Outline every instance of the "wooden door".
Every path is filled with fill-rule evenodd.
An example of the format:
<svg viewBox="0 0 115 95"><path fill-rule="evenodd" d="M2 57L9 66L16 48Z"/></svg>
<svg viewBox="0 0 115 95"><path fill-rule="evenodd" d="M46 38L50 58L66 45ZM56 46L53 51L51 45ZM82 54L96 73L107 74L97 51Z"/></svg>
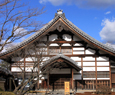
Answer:
<svg viewBox="0 0 115 95"><path fill-rule="evenodd" d="M49 78L49 81L50 89L56 90L57 89L64 89L64 81L69 81L71 84L70 79L71 81L71 75L69 74L51 74Z"/></svg>

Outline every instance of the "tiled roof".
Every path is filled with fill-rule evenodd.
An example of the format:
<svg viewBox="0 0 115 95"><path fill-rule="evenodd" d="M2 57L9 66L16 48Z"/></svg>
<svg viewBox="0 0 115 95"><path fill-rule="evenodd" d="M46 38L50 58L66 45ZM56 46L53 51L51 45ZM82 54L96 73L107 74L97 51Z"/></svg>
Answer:
<svg viewBox="0 0 115 95"><path fill-rule="evenodd" d="M12 75L11 71L6 69L7 68L1 67L0 68L0 72L4 73L6 75L11 75L12 77Z"/></svg>
<svg viewBox="0 0 115 95"><path fill-rule="evenodd" d="M82 69L77 65L77 62L76 62L70 58L66 56L62 55L64 54L59 54L55 56L54 56L48 60L43 63L43 66L41 66L41 69L47 65L48 64L56 60L57 59L61 58L70 62L75 66L76 66L76 67L78 71Z"/></svg>
<svg viewBox="0 0 115 95"><path fill-rule="evenodd" d="M89 41L106 50L115 54L115 50L112 48L108 46L103 44L90 36L80 29L67 19L66 18L64 13L62 14L57 14L56 12L54 19L53 19L47 24L42 28L31 36L19 44L16 44L18 45L10 49L5 52L1 53L0 56L2 56L9 53L22 47L29 43L38 37L48 29L60 18L68 25L75 31L83 37Z"/></svg>

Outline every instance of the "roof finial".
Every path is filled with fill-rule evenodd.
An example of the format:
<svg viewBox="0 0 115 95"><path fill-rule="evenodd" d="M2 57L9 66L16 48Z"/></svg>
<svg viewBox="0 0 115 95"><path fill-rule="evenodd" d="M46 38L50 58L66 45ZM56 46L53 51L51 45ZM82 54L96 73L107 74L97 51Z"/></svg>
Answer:
<svg viewBox="0 0 115 95"><path fill-rule="evenodd" d="M58 11L57 9L57 14L62 14L63 12L63 10L59 9Z"/></svg>

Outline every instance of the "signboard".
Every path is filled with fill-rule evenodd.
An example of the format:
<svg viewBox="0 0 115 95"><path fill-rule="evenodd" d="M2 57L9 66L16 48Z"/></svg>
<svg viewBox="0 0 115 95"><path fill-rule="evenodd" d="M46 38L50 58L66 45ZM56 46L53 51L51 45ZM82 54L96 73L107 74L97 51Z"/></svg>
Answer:
<svg viewBox="0 0 115 95"><path fill-rule="evenodd" d="M70 90L69 81L65 81L64 84L65 91L65 95L66 95L70 94Z"/></svg>

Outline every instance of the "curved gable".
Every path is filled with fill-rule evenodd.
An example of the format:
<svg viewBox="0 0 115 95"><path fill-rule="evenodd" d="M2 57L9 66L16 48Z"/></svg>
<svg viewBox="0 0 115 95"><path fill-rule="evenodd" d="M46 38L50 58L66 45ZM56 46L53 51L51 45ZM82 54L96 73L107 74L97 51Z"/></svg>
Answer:
<svg viewBox="0 0 115 95"><path fill-rule="evenodd" d="M42 64L44 64L41 68L42 72L44 70L49 66L51 66L52 67L55 62L57 62L58 59L63 59L63 60L69 64L69 65L73 67L78 71L82 70L81 69L74 60L70 59L69 57L65 56L62 54L58 54L58 55L51 58L45 62ZM60 60L59 60L59 62L63 62Z"/></svg>

